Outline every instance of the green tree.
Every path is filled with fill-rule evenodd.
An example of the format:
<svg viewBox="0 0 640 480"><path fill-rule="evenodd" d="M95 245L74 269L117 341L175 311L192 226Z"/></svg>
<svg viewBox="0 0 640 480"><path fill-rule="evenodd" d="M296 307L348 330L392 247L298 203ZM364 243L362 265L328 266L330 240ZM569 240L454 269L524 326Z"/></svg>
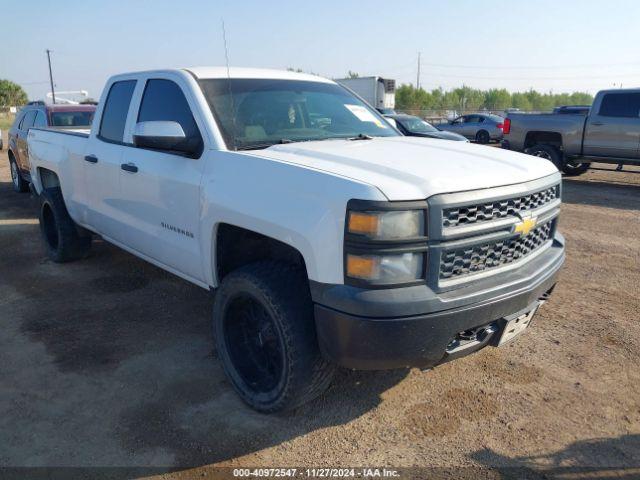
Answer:
<svg viewBox="0 0 640 480"><path fill-rule="evenodd" d="M413 85L405 84L396 89L396 108L401 111L418 113L418 111L433 110L439 111L448 110L468 111L473 110L487 110L498 111L513 107L526 111L531 110L550 111L557 105L590 105L594 99L590 94L582 92L555 94L551 92L541 93L532 89L528 91L510 93L505 89L496 89L482 90L464 86L448 91L438 88L429 92L422 89L416 89Z"/></svg>
<svg viewBox="0 0 640 480"><path fill-rule="evenodd" d="M9 80L0 79L0 106L18 106L26 104L28 101L28 96L21 86Z"/></svg>
<svg viewBox="0 0 640 480"><path fill-rule="evenodd" d="M489 89L485 94L485 98L484 107L489 110L503 110L510 107L512 102L511 98L511 94L505 89Z"/></svg>
<svg viewBox="0 0 640 480"><path fill-rule="evenodd" d="M360 77L359 73L349 70L347 74L347 78L353 79L358 78Z"/></svg>

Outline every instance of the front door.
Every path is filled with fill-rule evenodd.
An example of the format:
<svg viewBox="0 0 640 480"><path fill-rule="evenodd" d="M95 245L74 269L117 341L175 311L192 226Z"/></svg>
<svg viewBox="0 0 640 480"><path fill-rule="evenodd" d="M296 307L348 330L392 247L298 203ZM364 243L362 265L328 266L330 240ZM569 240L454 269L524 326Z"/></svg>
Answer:
<svg viewBox="0 0 640 480"><path fill-rule="evenodd" d="M585 127L584 144L583 150L585 155L624 158L637 158L640 139L640 92L611 92L603 95L599 105L595 105L587 119Z"/></svg>
<svg viewBox="0 0 640 480"><path fill-rule="evenodd" d="M134 147L124 148L120 173L122 219L126 226L124 243L139 252L189 277L202 281L205 277L199 243L201 234L206 234L199 231L201 207L200 188L203 163L203 140L190 106L180 86L175 81L164 79L148 79L144 90L135 122L158 121L173 121L180 124L189 142L196 146L197 153L192 155Z"/></svg>

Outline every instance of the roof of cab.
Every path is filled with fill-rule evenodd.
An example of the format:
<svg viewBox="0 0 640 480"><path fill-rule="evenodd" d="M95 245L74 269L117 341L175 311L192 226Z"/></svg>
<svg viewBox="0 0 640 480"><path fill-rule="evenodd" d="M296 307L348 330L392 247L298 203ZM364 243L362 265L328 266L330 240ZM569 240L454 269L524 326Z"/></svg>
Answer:
<svg viewBox="0 0 640 480"><path fill-rule="evenodd" d="M184 69L192 74L199 79L228 78L241 78L272 79L295 80L329 83L336 83L331 80L315 75L303 73L271 69L241 68L243 67L231 67L227 70L226 66L215 66L211 67L189 67Z"/></svg>

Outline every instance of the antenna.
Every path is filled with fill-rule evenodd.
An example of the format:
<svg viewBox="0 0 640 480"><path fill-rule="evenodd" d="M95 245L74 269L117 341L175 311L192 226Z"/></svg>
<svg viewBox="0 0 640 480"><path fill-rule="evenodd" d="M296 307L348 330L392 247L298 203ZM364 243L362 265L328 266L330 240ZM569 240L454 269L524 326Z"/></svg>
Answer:
<svg viewBox="0 0 640 480"><path fill-rule="evenodd" d="M231 83L228 49L226 37L226 32L225 25L223 17L221 20L223 40L225 52L225 56L227 76L228 92L230 97L231 103L231 110L233 126L234 131L232 136L233 142L233 149L237 151L236 140L237 129L236 118L236 114L235 105Z"/></svg>

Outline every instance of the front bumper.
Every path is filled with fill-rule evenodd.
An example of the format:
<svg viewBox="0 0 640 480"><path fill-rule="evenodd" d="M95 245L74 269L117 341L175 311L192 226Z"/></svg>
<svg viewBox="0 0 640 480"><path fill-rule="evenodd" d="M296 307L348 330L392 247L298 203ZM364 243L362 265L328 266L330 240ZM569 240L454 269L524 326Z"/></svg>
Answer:
<svg viewBox="0 0 640 480"><path fill-rule="evenodd" d="M407 367L430 367L451 359L446 348L461 332L490 324L518 312L525 311L542 298L546 299L556 283L559 271L564 261L564 239L558 233L551 247L542 254L516 270L448 292L434 292L424 285L393 289L366 290L343 285L312 284L311 289L315 305L315 319L319 344L324 357L344 367L358 369L385 369ZM489 337L474 348L466 349L464 353L470 353L492 342Z"/></svg>

